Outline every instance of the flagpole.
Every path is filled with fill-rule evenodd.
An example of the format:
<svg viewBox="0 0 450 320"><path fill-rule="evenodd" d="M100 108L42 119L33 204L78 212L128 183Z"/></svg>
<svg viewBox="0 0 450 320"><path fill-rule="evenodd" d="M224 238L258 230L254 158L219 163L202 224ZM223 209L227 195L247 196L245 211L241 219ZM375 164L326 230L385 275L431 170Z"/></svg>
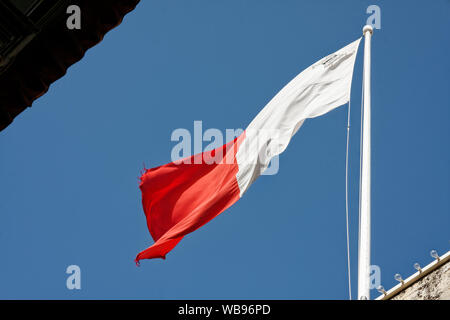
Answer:
<svg viewBox="0 0 450 320"><path fill-rule="evenodd" d="M370 269L371 215L371 100L370 89L371 85L370 81L371 65L371 38L373 31L372 26L366 25L363 29L363 34L365 38L364 47L363 96L363 116L362 159L360 199L360 217L359 236L358 279L358 299L370 299Z"/></svg>

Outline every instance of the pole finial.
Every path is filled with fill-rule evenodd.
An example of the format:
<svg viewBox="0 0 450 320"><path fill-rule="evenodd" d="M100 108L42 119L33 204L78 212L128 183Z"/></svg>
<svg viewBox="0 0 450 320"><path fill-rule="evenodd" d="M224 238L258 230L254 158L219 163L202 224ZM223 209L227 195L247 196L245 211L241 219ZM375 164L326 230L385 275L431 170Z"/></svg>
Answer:
<svg viewBox="0 0 450 320"><path fill-rule="evenodd" d="M370 25L365 25L363 28L363 35L367 34L365 33L367 32L371 32L369 33L373 34L373 27Z"/></svg>

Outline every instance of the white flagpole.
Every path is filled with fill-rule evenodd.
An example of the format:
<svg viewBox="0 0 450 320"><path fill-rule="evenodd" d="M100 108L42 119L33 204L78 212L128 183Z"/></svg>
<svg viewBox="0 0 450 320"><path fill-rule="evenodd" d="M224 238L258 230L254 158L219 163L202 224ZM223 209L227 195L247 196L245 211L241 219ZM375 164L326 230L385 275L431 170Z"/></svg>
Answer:
<svg viewBox="0 0 450 320"><path fill-rule="evenodd" d="M363 108L362 156L360 208L359 243L358 274L358 299L370 299L370 269L371 215L371 100L370 89L371 85L370 81L371 63L371 38L373 31L372 26L366 25L363 29L363 34L365 38L364 47L364 57L363 88L364 92L363 101L364 101Z"/></svg>

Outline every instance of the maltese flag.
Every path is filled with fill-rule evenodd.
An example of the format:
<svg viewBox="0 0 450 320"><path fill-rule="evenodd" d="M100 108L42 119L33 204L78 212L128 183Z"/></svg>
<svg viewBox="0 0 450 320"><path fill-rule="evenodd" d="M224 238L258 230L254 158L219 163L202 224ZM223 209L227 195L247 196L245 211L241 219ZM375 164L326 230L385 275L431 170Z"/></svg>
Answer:
<svg viewBox="0 0 450 320"><path fill-rule="evenodd" d="M292 80L279 92L272 99L259 113L242 134L221 147L147 170L141 177L140 188L142 192L142 203L150 233L155 242L148 248L139 253L135 260L138 265L141 259L164 258L175 247L182 238L205 224L239 200L250 186L268 167L271 159L285 150L291 139L306 119L320 116L348 102L350 98L351 84L356 55L361 37L343 48L325 57L304 70Z"/></svg>

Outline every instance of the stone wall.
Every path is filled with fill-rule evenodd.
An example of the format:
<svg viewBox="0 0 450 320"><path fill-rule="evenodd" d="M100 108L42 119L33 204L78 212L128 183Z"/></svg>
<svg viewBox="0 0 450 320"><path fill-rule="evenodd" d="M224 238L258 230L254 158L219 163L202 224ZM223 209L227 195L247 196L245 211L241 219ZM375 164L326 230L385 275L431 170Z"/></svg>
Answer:
<svg viewBox="0 0 450 320"><path fill-rule="evenodd" d="M420 280L409 287L402 291L391 299L394 300L450 300L450 262L448 262L441 266Z"/></svg>

